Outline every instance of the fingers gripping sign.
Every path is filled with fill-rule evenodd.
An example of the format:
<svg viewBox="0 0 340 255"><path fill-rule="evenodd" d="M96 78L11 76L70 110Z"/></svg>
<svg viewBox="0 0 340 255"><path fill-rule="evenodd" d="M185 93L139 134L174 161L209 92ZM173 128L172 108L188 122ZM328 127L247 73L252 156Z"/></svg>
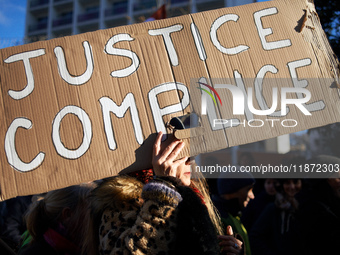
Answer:
<svg viewBox="0 0 340 255"><path fill-rule="evenodd" d="M179 178L183 175L186 170L185 164L188 159L188 157L181 158L176 160L177 157L185 145L182 141L178 140L172 141L168 146L161 150L161 142L163 133L159 132L155 141L153 149L153 155L152 160L153 168L155 175L162 176L171 176Z"/></svg>

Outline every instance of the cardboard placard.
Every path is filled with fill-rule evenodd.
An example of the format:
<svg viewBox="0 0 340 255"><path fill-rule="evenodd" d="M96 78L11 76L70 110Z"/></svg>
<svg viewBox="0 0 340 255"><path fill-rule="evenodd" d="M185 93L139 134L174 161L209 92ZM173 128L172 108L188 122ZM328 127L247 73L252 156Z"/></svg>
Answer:
<svg viewBox="0 0 340 255"><path fill-rule="evenodd" d="M169 132L165 125L173 116L180 116L193 111L200 115L200 122L205 132L194 131L198 135L192 138L182 155L194 155L240 144L244 144L339 121L339 92L334 84L338 84L338 64L330 48L312 4L303 0L279 0L221 9L162 20L103 30L24 45L0 50L0 79L1 86L0 123L1 162L0 199L3 200L20 195L36 194L71 185L115 175L119 172L150 168L152 146L158 131ZM213 78L224 78L240 90L254 86L254 108L264 110L271 103L272 89L264 82L266 78L281 78L290 80L290 87L306 88L311 94L309 111L313 114L307 117L296 105L289 106L290 112L277 118L280 123L287 118L296 120L299 125L287 127L273 124L270 117L262 115L255 118L263 121L264 125L257 129L242 123L242 114L233 117L233 101L228 90L219 90L222 104L216 106L216 118L220 120L239 119L239 124L231 129L224 123L214 130L208 115L201 114L203 90L189 88L191 80L217 88ZM288 85L286 81L282 84L276 79L278 90ZM262 83L254 83L254 77L265 77ZM304 98L301 93L294 97ZM240 86L242 80L245 86Z"/></svg>

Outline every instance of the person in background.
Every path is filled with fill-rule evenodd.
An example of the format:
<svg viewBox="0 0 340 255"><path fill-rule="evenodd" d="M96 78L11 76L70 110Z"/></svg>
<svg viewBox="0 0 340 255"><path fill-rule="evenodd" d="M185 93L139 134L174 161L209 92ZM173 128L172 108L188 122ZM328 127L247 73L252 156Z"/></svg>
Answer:
<svg viewBox="0 0 340 255"><path fill-rule="evenodd" d="M4 216L4 222L1 228L1 237L3 241L15 251L18 251L21 243L21 236L26 230L26 225L24 220L24 216L30 204L31 204L32 196L20 196L8 200L4 202L6 206L6 210Z"/></svg>
<svg viewBox="0 0 340 255"><path fill-rule="evenodd" d="M300 254L312 255L321 254L335 254L340 249L339 245L340 235L340 173L339 169L340 165L340 159L336 157L323 155L320 155L307 162L307 164L313 164L327 167L327 169L333 169L333 171L324 171L322 179L310 179L310 184L309 195L305 202L301 204L301 208L299 214L302 227L301 226L304 248L304 253Z"/></svg>
<svg viewBox="0 0 340 255"><path fill-rule="evenodd" d="M48 192L43 197L37 197L30 207L26 215L26 222L28 231L31 239L30 243L21 248L18 254L25 255L30 255L45 254L72 255L81 254L82 248L82 242L84 233L84 227L86 212L88 209L88 196L93 187L92 184L82 184Z"/></svg>
<svg viewBox="0 0 340 255"><path fill-rule="evenodd" d="M2 201L1 203L0 201L0 230L4 229L3 228L4 223L6 215L7 215L7 210L6 201ZM0 233L1 235L1 230Z"/></svg>
<svg viewBox="0 0 340 255"><path fill-rule="evenodd" d="M247 231L243 225L240 219L241 218L242 210L246 207L250 200L254 199L254 195L252 191L253 187L255 183L255 180L251 174L246 172L242 173L226 173L220 176L217 182L218 195L213 195L212 200L220 214L224 228L228 228L230 225L236 234L238 239L240 239L243 243L242 250L243 248L242 254L250 255L251 253L248 237Z"/></svg>
<svg viewBox="0 0 340 255"><path fill-rule="evenodd" d="M276 193L276 189L277 181L276 179L268 178L264 180L262 192L256 195L254 199L249 202L247 206L244 210L242 214L241 220L248 232L250 231L252 227L255 222L259 217L267 205L274 202Z"/></svg>
<svg viewBox="0 0 340 255"><path fill-rule="evenodd" d="M8 245L2 238L2 232L4 228L4 222L6 218L7 214L7 212L6 201L2 201L1 203L0 201L0 250L2 255L15 255L16 253L13 248Z"/></svg>
<svg viewBox="0 0 340 255"><path fill-rule="evenodd" d="M279 179L279 184L277 188L276 198L274 203L268 205L253 226L249 234L249 238L253 255L297 255L302 253L302 241L300 233L300 226L297 214L299 205L296 196L302 188L302 179Z"/></svg>
<svg viewBox="0 0 340 255"><path fill-rule="evenodd" d="M152 170L143 170L127 175L119 175L107 179L93 191L91 213L93 221L89 224L89 239L93 238L93 242L87 241L87 254L174 254L178 255L197 254L220 254L221 251L233 255L238 255L241 249L242 242L233 237L230 229L229 236L223 234L219 218L215 211L205 186L205 179L197 177L191 171L191 160L187 158L176 159L184 145L183 141L175 140L163 149L161 147L162 132L157 135L153 150Z"/></svg>

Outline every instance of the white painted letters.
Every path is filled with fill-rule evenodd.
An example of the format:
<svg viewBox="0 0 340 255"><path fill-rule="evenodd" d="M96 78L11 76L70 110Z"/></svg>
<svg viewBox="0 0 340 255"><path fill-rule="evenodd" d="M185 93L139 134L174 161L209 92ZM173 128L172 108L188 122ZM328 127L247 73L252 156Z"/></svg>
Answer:
<svg viewBox="0 0 340 255"><path fill-rule="evenodd" d="M150 30L148 31L149 35L155 36L160 35L162 35L171 63L173 66L177 66L179 64L178 57L171 38L170 34L173 32L177 32L182 30L183 29L183 25L179 24L172 26L158 29Z"/></svg>
<svg viewBox="0 0 340 255"><path fill-rule="evenodd" d="M227 48L221 45L221 44L217 37L217 30L225 23L229 21L233 21L236 22L239 18L239 16L235 14L227 14L222 16L215 20L211 27L210 33L210 37L213 44L219 51L225 54L234 55L247 50L249 47L245 45L240 45L233 48Z"/></svg>
<svg viewBox="0 0 340 255"><path fill-rule="evenodd" d="M278 41L268 42L267 42L265 37L269 35L273 34L272 28L263 28L263 27L261 19L262 17L271 15L279 13L276 7L272 7L272 8L265 9L254 13L255 24L257 28L259 36L261 40L262 45L264 50L272 50L291 46L292 45L290 40L288 39Z"/></svg>
<svg viewBox="0 0 340 255"><path fill-rule="evenodd" d="M23 61L27 80L27 84L25 88L21 91L17 91L9 90L8 93L13 99L18 100L22 99L26 97L32 93L34 89L34 78L32 68L29 59L41 56L45 54L45 50L44 49L40 49L38 50L37 50L26 52L21 53L13 55L4 60L5 63L10 63L15 62L21 60Z"/></svg>
<svg viewBox="0 0 340 255"><path fill-rule="evenodd" d="M16 151L15 144L15 142L16 132L18 128L30 129L32 127L32 123L29 119L23 118L15 118L9 127L6 133L5 140L5 151L8 163L15 169L18 171L22 172L26 172L31 171L40 166L44 160L45 154L44 152L39 152L38 154L31 162L27 163L23 162L18 155Z"/></svg>
<svg viewBox="0 0 340 255"><path fill-rule="evenodd" d="M140 63L139 59L136 53L132 51L124 49L118 49L113 47L113 45L119 42L124 41L133 41L134 39L128 34L117 34L110 38L108 42L106 43L105 50L106 53L112 55L122 56L130 58L132 62L130 66L124 69L119 70L111 72L111 76L113 77L120 78L126 77L130 75L136 71L139 67Z"/></svg>
<svg viewBox="0 0 340 255"><path fill-rule="evenodd" d="M149 103L151 108L156 129L157 132L162 131L164 135L167 133L162 116L170 114L183 111L189 104L189 95L188 88L184 84L180 83L171 82L169 83L164 83L151 89L148 94ZM183 92L183 96L181 102L176 104L165 107L161 109L158 102L157 97L158 94L173 90L179 90Z"/></svg>
<svg viewBox="0 0 340 255"><path fill-rule="evenodd" d="M123 118L128 109L130 109L130 112L133 126L135 135L137 141L140 146L143 142L143 134L136 104L135 99L132 93L128 93L119 107L114 101L107 97L102 97L99 101L101 105L103 117L105 133L107 138L108 144L110 150L115 150L117 147L114 135L114 133L111 121L110 112L114 113L118 118Z"/></svg>
<svg viewBox="0 0 340 255"><path fill-rule="evenodd" d="M68 71L64 53L63 48L58 46L54 49L55 55L57 59L59 73L63 80L65 80L68 84L75 85L80 85L84 84L89 81L92 75L94 67L93 56L92 50L90 45L89 42L85 41L84 40L83 44L87 66L86 70L82 75L78 76L72 76Z"/></svg>
<svg viewBox="0 0 340 255"><path fill-rule="evenodd" d="M59 112L55 117L53 121L52 130L52 140L56 150L59 155L65 158L70 159L76 159L81 157L89 148L91 143L92 135L92 128L90 118L84 110L77 106L67 106L60 110ZM83 140L81 145L75 150L71 150L66 148L62 142L59 131L60 131L60 126L62 119L68 114L73 114L78 117L82 124L83 130Z"/></svg>
<svg viewBox="0 0 340 255"><path fill-rule="evenodd" d="M311 59L307 58L290 62L287 64L291 77L294 87L299 88L306 88L308 85L308 81L304 79L300 80L298 78L296 70L298 68L311 65ZM321 110L325 108L325 103L321 100L308 104L304 105L308 111L312 112ZM297 97L301 99L304 96L300 93L297 93Z"/></svg>

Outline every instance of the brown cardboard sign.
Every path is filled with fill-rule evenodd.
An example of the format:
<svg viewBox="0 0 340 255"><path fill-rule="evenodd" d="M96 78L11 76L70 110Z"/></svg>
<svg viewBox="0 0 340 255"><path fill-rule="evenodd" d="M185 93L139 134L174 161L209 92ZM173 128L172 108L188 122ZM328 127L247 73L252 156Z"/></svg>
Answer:
<svg viewBox="0 0 340 255"><path fill-rule="evenodd" d="M330 84L338 82L338 64L326 39L312 4L303 0L282 0L259 3L199 13L163 20L120 27L29 44L0 50L0 74L1 94L0 115L1 171L0 188L1 200L21 195L40 193L71 185L115 175L119 172L150 168L152 146L157 132L170 133L165 124L173 117L192 112L199 113L201 131L197 128L183 154L192 155L265 139L339 121L339 100L338 89ZM249 121L249 108L232 102L229 91L234 89L223 85L232 85L243 101L250 92L245 89L253 86L254 115L269 108L273 90L264 82L268 78L290 79L290 87L301 89L293 91L295 98L303 100L305 89L310 92L309 106L299 101L312 115L307 115L296 105L288 105L289 113L276 115L280 122L287 118L296 120L298 125L289 127L273 126L274 121L264 121L271 118L261 113L256 118L266 123L260 128L244 127L240 116L246 115ZM212 99L206 99L208 114L202 114L202 90L190 87L193 79L201 86L209 85L217 90L223 105L216 104L215 110L211 112ZM288 84L275 80L278 94ZM225 121L232 119L239 120L238 125L231 127ZM217 128L212 127L212 117L220 121ZM281 93L277 100L283 102L282 98L293 92L288 90L286 94ZM262 83L254 82L255 77L262 78ZM188 134L178 132L179 137L185 138ZM228 79L219 83L215 78ZM242 109L234 112L236 105ZM280 112L280 104L275 111Z"/></svg>

